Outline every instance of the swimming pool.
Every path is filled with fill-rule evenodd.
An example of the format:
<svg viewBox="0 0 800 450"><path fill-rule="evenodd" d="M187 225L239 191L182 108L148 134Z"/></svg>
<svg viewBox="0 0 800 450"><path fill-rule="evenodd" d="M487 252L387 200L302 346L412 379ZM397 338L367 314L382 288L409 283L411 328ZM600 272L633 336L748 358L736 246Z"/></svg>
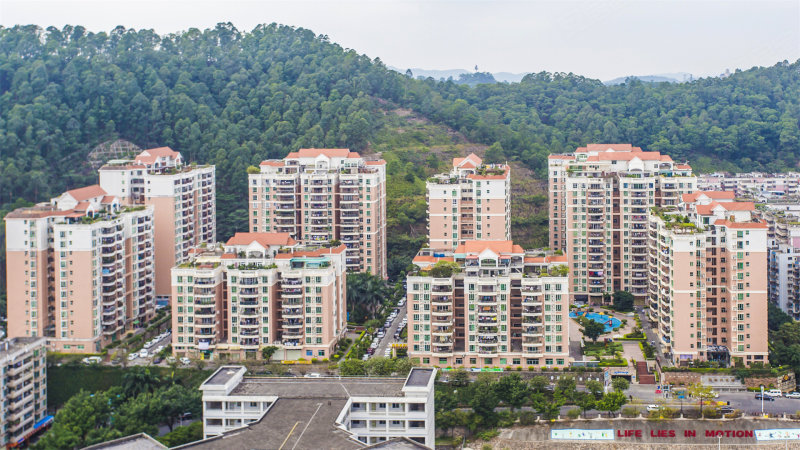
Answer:
<svg viewBox="0 0 800 450"><path fill-rule="evenodd" d="M611 316L606 315L594 312L585 313L585 317L596 322L602 323L605 327L604 332L608 333L609 332L613 331L613 329L621 326L621 321ZM577 313L573 311L568 315L573 318L584 315L583 311Z"/></svg>

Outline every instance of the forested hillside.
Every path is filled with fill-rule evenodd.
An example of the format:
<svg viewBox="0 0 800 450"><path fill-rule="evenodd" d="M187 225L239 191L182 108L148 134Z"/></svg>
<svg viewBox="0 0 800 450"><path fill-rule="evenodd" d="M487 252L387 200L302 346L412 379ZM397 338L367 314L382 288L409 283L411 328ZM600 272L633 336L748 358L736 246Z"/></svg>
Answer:
<svg viewBox="0 0 800 450"><path fill-rule="evenodd" d="M88 152L97 144L122 137L141 147L169 145L192 160L217 164L219 238L227 238L234 230L246 228L246 168L265 158L279 158L300 147L346 147L366 153L380 152L389 163L391 238L394 274L421 242L425 216L423 179L436 170L444 170L449 157L477 146L490 161L508 160L542 179L545 175L546 156L592 142L628 142L690 161L701 170L728 168L783 170L795 167L800 157L800 75L798 62L738 72L725 79L707 79L684 84L646 84L635 81L619 86L604 86L601 82L573 75L540 73L526 76L522 83L469 86L410 78L386 68L382 62L343 48L308 30L276 25L263 25L244 33L225 23L213 28L160 36L148 30L118 29L92 34L80 26L42 29L34 26L0 28L0 210L8 211L14 201L40 202L63 190L95 181L94 173L85 162ZM529 245L544 244L543 193L519 185L523 203L515 220Z"/></svg>

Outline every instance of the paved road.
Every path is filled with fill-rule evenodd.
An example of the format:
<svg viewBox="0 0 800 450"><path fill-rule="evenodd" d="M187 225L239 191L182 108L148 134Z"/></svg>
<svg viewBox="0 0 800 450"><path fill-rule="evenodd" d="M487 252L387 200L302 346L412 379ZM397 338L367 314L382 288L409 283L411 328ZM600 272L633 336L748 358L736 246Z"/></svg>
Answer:
<svg viewBox="0 0 800 450"><path fill-rule="evenodd" d="M713 401L729 401L731 407L741 410L750 414L760 412L761 410L761 400L756 400L754 392L720 392L718 397ZM645 404L658 403L665 400L663 394L655 394L655 386L651 385L632 385L626 394ZM800 399L790 399L783 397L774 399L776 401L764 401L764 412L773 413L789 413L793 414L800 410ZM681 404L679 399L672 398L667 401L671 408L679 408ZM684 408L690 404L698 404L698 401L688 400L683 401Z"/></svg>
<svg viewBox="0 0 800 450"><path fill-rule="evenodd" d="M660 340L658 339L657 332L650 326L650 322L647 313L647 309L641 309L641 307L637 307L637 313L642 323L643 331L644 331L648 342L655 342L656 352L656 358L663 367L672 366L671 362L663 356Z"/></svg>
<svg viewBox="0 0 800 450"><path fill-rule="evenodd" d="M144 366L152 364L153 357L154 357L153 353L161 344L165 347L171 343L171 334L161 339L148 349L149 356L146 358L142 358L138 357L132 361L126 361L127 365L130 366L139 365ZM127 358L127 354L123 357Z"/></svg>
<svg viewBox="0 0 800 450"><path fill-rule="evenodd" d="M406 304L398 309L400 309L397 315L386 332L372 356L384 356L385 349L388 348L391 343L396 342L403 342L394 340L394 334L398 328L402 320L406 316L407 308L407 304Z"/></svg>

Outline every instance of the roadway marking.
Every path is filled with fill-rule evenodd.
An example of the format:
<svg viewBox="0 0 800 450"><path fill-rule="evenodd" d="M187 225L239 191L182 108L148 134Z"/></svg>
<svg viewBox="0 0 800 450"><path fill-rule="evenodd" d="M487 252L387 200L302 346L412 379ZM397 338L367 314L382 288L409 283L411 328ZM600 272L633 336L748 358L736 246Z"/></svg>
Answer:
<svg viewBox="0 0 800 450"><path fill-rule="evenodd" d="M302 438L302 437L317 413L321 409L322 405L322 403L318 403L318 407L314 413L308 421L302 432L301 432L294 445L291 450L294 450Z"/></svg>
<svg viewBox="0 0 800 450"><path fill-rule="evenodd" d="M297 421L292 428L281 445L278 450L281 450L288 440L297 426L297 425L301 422Z"/></svg>

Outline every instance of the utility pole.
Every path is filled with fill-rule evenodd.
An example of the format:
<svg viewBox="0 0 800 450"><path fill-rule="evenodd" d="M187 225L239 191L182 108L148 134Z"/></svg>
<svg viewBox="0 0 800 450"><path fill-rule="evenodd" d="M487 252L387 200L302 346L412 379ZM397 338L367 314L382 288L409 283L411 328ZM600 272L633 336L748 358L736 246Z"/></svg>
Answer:
<svg viewBox="0 0 800 450"><path fill-rule="evenodd" d="M760 386L761 396L761 414L763 418L764 412L764 386L762 385Z"/></svg>

